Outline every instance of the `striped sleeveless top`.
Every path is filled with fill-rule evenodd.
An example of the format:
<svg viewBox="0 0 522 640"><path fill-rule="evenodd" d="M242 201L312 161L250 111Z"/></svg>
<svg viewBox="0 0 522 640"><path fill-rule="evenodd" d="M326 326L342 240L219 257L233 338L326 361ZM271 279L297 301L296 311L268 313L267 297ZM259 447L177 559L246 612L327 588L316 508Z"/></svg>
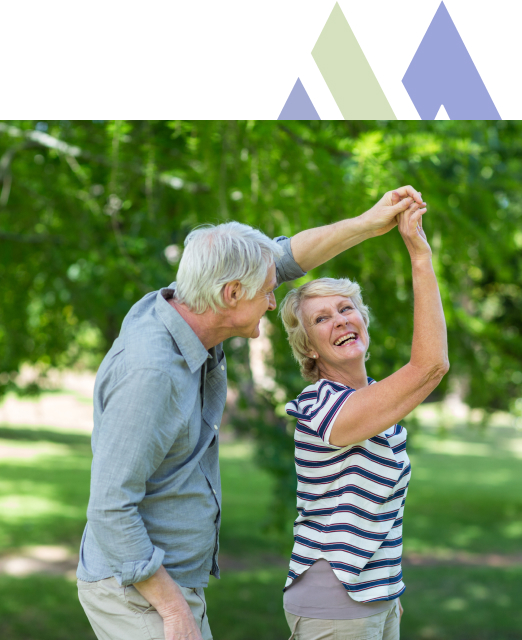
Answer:
<svg viewBox="0 0 522 640"><path fill-rule="evenodd" d="M355 390L342 384L323 379L304 389L297 399L286 404L286 413L297 419L295 434L295 461L298 481L297 494L297 506L298 516L294 524L294 545L285 589L318 559L326 559L350 596L359 603L396 599L405 589L401 571L403 511L411 472L411 467L406 451L406 430L398 424L371 438L356 444L343 447L332 445L329 440L332 428L341 408ZM368 378L369 385L376 382Z"/></svg>

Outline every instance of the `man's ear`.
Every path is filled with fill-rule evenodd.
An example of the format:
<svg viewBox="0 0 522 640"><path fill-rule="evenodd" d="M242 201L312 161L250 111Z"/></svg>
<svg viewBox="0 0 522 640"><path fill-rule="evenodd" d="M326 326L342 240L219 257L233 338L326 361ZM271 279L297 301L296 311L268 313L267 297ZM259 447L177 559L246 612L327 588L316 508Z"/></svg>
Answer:
<svg viewBox="0 0 522 640"><path fill-rule="evenodd" d="M241 296L242 290L241 283L237 280L235 280L230 282L225 285L222 291L223 301L227 307L235 308L236 307Z"/></svg>

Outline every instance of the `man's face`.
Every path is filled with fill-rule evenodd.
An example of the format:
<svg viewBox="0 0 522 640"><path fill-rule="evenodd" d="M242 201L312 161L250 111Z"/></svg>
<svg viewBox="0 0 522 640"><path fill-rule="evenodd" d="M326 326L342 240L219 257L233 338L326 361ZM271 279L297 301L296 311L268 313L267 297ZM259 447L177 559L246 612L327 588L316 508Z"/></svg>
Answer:
<svg viewBox="0 0 522 640"><path fill-rule="evenodd" d="M239 300L233 315L234 323L234 335L247 338L257 338L260 334L260 320L267 310L274 310L276 307L275 297L273 292L277 285L275 264L273 262L268 270L266 279L261 289L252 299L248 300L244 297Z"/></svg>

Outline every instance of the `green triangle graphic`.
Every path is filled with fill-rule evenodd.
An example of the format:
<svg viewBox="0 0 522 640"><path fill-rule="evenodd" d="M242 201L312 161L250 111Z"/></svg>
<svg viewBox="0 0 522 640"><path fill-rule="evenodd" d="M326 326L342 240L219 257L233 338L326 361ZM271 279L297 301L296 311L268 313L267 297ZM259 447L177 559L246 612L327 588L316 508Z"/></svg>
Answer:
<svg viewBox="0 0 522 640"><path fill-rule="evenodd" d="M397 119L338 3L336 3L312 51L312 55L332 95L345 119Z"/></svg>

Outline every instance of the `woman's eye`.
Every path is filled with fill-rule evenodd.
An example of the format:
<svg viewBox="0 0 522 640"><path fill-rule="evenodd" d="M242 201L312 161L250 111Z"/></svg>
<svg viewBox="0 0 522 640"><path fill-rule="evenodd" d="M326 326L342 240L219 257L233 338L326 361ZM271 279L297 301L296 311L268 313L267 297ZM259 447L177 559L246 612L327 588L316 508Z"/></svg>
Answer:
<svg viewBox="0 0 522 640"><path fill-rule="evenodd" d="M317 317L315 323L316 321L316 324L322 321L323 319L324 321L324 317Z"/></svg>
<svg viewBox="0 0 522 640"><path fill-rule="evenodd" d="M353 310L353 307L348 305L348 306L343 307L341 311L341 313L342 313L347 310Z"/></svg>

